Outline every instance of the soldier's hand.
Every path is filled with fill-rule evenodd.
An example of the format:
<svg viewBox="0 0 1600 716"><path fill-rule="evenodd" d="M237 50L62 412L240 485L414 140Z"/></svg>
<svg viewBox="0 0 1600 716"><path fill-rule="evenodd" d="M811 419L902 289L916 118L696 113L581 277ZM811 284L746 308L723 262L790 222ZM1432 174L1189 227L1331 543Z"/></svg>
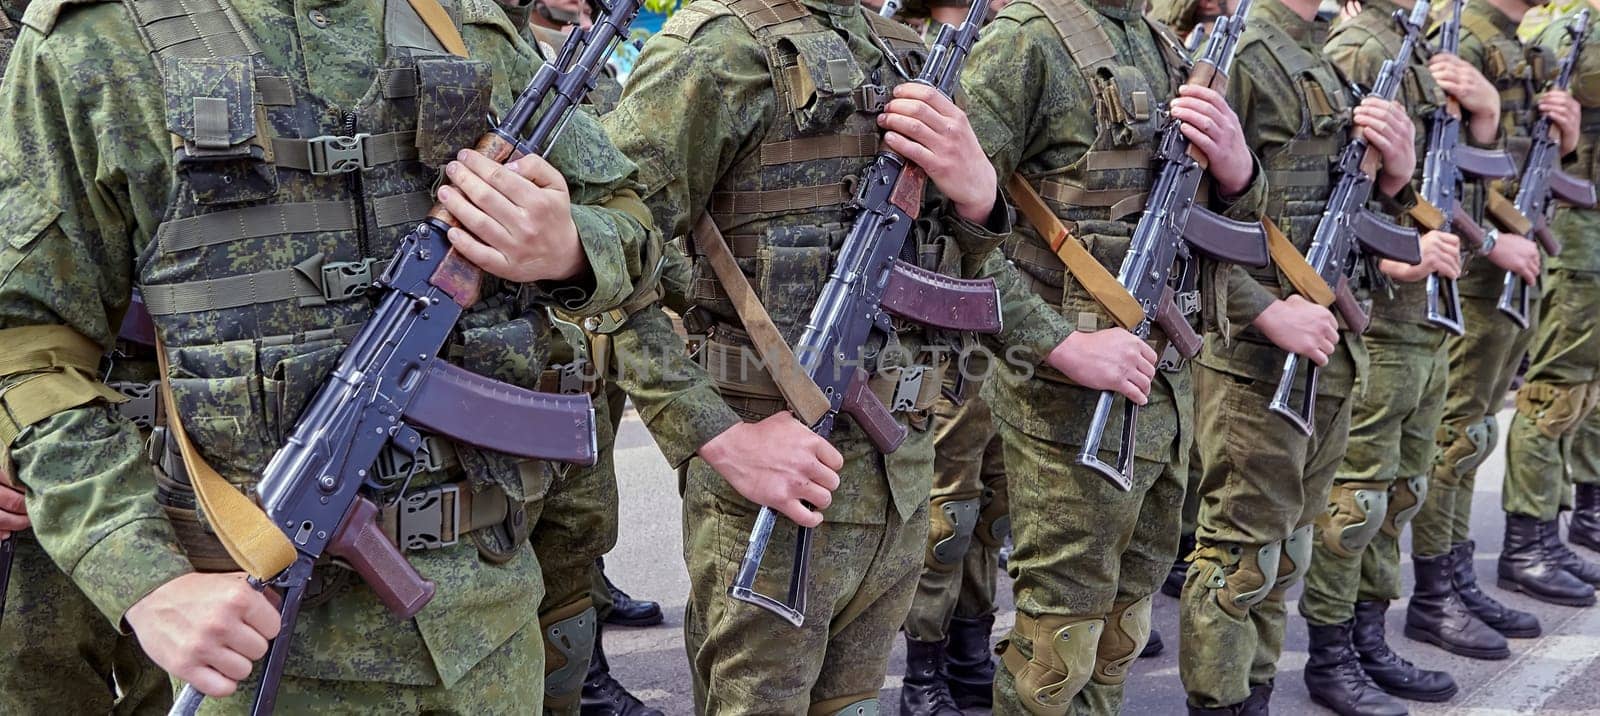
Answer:
<svg viewBox="0 0 1600 716"><path fill-rule="evenodd" d="M1575 150L1579 138L1581 107L1569 92L1557 89L1552 89L1538 97L1538 107L1544 115L1550 118L1559 135L1560 152L1563 156Z"/></svg>
<svg viewBox="0 0 1600 716"><path fill-rule="evenodd" d="M463 256L490 274L517 283L571 279L587 268L587 258L577 236L566 182L560 172L538 156L526 156L503 166L472 150L462 150L445 168L450 183L439 188L438 200L462 225L447 232L450 242Z"/></svg>
<svg viewBox="0 0 1600 716"><path fill-rule="evenodd" d="M280 626L280 616L266 596L249 586L243 573L221 574L191 573L170 581L147 595L127 611L126 618L146 654L167 672L209 697L226 697L236 690L239 682L250 676L253 662L268 653L269 640L277 636Z"/></svg>
<svg viewBox="0 0 1600 716"><path fill-rule="evenodd" d="M1459 103L1464 111L1471 115L1471 120L1476 127L1481 120L1492 126L1498 126L1500 107L1500 94L1477 68L1452 53L1436 53L1427 60L1430 71L1436 82ZM1493 141L1492 135L1482 141Z"/></svg>
<svg viewBox="0 0 1600 716"><path fill-rule="evenodd" d="M1238 196L1248 187L1254 170L1254 160L1236 114L1223 95L1210 88L1187 84L1179 87L1179 96L1171 100L1170 109L1172 118L1183 122L1182 133L1207 159L1210 174L1223 196Z"/></svg>
<svg viewBox="0 0 1600 716"><path fill-rule="evenodd" d="M1339 334L1337 321L1329 310L1298 295L1291 295L1270 305L1251 323L1275 345L1286 351L1300 355L1320 366L1326 365L1338 342Z"/></svg>
<svg viewBox="0 0 1600 716"><path fill-rule="evenodd" d="M23 492L17 488L10 474L9 460L4 451L0 449L0 540L8 538L12 533L27 529L32 525L27 514Z"/></svg>
<svg viewBox="0 0 1600 716"><path fill-rule="evenodd" d="M1116 391L1140 406L1146 404L1157 369L1158 355L1146 342L1120 326L1091 332L1074 331L1045 358L1047 363L1075 383L1091 389Z"/></svg>
<svg viewBox="0 0 1600 716"><path fill-rule="evenodd" d="M965 113L953 101L931 86L918 83L904 83L895 88L894 97L877 117L878 125L885 130L883 141L887 147L919 166L950 201L961 218L980 225L987 222L998 196L997 179Z"/></svg>
<svg viewBox="0 0 1600 716"><path fill-rule="evenodd" d="M1460 276L1460 238L1454 234L1440 231L1429 231L1420 237L1421 260L1417 265L1413 265L1387 259L1380 260L1380 270L1397 281L1408 283L1421 281L1431 274L1438 274L1446 278L1454 279Z"/></svg>
<svg viewBox="0 0 1600 716"><path fill-rule="evenodd" d="M753 502L775 510L802 527L815 527L822 522L822 511L831 504L831 492L839 486L838 472L843 466L843 456L829 443L785 410L756 423L738 423L701 446L697 453L741 495Z"/></svg>
<svg viewBox="0 0 1600 716"><path fill-rule="evenodd" d="M1377 189L1387 196L1394 196L1410 183L1416 166L1415 143L1415 128L1402 103L1367 96L1354 111L1353 121L1372 148L1378 152L1382 160L1382 165L1376 180Z"/></svg>
<svg viewBox="0 0 1600 716"><path fill-rule="evenodd" d="M1541 252L1537 243L1521 235L1501 232L1492 251L1487 256L1490 262L1503 269L1519 276L1530 285L1536 285L1541 271Z"/></svg>

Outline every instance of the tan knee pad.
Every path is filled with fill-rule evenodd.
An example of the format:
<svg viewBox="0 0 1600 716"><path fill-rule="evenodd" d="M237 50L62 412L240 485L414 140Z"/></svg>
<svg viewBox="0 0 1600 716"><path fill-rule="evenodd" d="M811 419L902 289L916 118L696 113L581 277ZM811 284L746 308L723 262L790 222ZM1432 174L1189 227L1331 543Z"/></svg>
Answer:
<svg viewBox="0 0 1600 716"><path fill-rule="evenodd" d="M1263 545L1222 544L1197 546L1195 562L1202 565L1200 586L1210 589L1220 607L1227 613L1237 619L1246 618L1250 608L1264 600L1275 584L1281 558L1282 542L1274 542Z"/></svg>
<svg viewBox="0 0 1600 716"><path fill-rule="evenodd" d="M1522 386L1517 393L1516 408L1518 413L1531 419L1542 434L1550 438L1556 438L1568 433L1583 419L1590 408L1588 396L1590 392L1588 384L1560 385L1530 382Z"/></svg>
<svg viewBox="0 0 1600 716"><path fill-rule="evenodd" d="M1125 681L1129 667L1138 657L1150 635L1152 595L1139 600L1115 605L1106 618L1106 626L1099 641L1093 679L1097 684L1118 685Z"/></svg>
<svg viewBox="0 0 1600 716"><path fill-rule="evenodd" d="M1324 545L1337 556L1348 558L1360 554L1382 526L1389 503L1388 483L1376 481L1348 481L1334 484L1330 493L1328 508L1317 518L1317 525L1322 534Z"/></svg>
<svg viewBox="0 0 1600 716"><path fill-rule="evenodd" d="M1420 475L1398 479L1391 487L1388 507L1380 532L1389 537L1398 539L1406 524L1410 522L1421 509L1426 498L1429 485L1428 475Z"/></svg>
<svg viewBox="0 0 1600 716"><path fill-rule="evenodd" d="M1436 444L1439 449L1437 459L1442 467L1449 472L1452 477L1459 478L1470 474L1487 459L1498 441L1498 421L1491 415L1462 427L1451 425L1442 425L1436 433Z"/></svg>
<svg viewBox="0 0 1600 716"><path fill-rule="evenodd" d="M1106 620L1099 617L1066 617L1050 615L1037 618L1018 612L1011 637L1001 642L999 650L1003 666L1013 677L1019 700L1027 711L1035 716L1063 716L1068 713L1072 699L1090 680L1094 673L1100 641ZM1030 640L1033 647L1033 659L1026 659L1011 641L1015 638Z"/></svg>
<svg viewBox="0 0 1600 716"><path fill-rule="evenodd" d="M935 497L930 504L930 531L925 561L927 568L940 572L950 572L963 562L979 520L980 496L967 494Z"/></svg>
<svg viewBox="0 0 1600 716"><path fill-rule="evenodd" d="M539 622L544 645L545 663L545 706L547 710L570 708L578 702L595 642L598 619L590 598L585 596L579 599L552 609L540 616Z"/></svg>
<svg viewBox="0 0 1600 716"><path fill-rule="evenodd" d="M829 699L812 704L808 709L807 716L878 716L879 712L878 698L876 693L867 693L863 694L855 694Z"/></svg>
<svg viewBox="0 0 1600 716"><path fill-rule="evenodd" d="M985 489L982 509L979 516L975 536L981 543L992 549L999 549L1011 532L1009 509L1008 491L1003 480L997 484Z"/></svg>
<svg viewBox="0 0 1600 716"><path fill-rule="evenodd" d="M1314 527L1310 523L1296 529L1281 544L1279 568L1272 592L1280 593L1301 579L1310 568L1314 543Z"/></svg>

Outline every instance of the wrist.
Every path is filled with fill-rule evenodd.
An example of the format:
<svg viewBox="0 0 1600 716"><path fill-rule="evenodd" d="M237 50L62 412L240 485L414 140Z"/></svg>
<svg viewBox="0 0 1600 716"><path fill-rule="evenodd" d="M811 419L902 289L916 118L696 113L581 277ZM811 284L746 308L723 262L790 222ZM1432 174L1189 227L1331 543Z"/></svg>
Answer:
<svg viewBox="0 0 1600 716"><path fill-rule="evenodd" d="M997 192L991 191L986 194L984 199L967 202L957 202L954 207L958 217L972 224L979 226L989 226L996 204Z"/></svg>

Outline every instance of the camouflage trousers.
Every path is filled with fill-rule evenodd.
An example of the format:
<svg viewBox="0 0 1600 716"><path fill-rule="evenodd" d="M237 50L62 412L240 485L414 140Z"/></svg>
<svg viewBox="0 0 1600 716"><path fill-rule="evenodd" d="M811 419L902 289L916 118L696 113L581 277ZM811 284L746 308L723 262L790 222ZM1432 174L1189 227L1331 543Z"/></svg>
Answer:
<svg viewBox="0 0 1600 716"><path fill-rule="evenodd" d="M1316 519L1311 563L1298 609L1308 621L1323 626L1352 620L1355 601L1392 600L1401 596L1399 535L1426 500L1436 499L1428 484L1437 450L1434 438L1443 415L1449 370L1444 333L1417 334L1412 328L1379 321L1365 335L1371 366L1353 398L1348 443L1342 464L1338 468L1325 511Z"/></svg>
<svg viewBox="0 0 1600 716"><path fill-rule="evenodd" d="M290 676L282 677L277 700L277 713L327 716L385 714L426 714L433 716L519 715L534 712L543 695L541 641L538 627L531 622L468 671L463 678L449 688L442 685L422 686L372 682L337 681ZM241 682L238 694L224 701L206 699L199 714L249 714L261 671L258 663L249 680Z"/></svg>
<svg viewBox="0 0 1600 716"><path fill-rule="evenodd" d="M1582 429L1600 401L1600 273L1550 270L1541 307L1542 320L1535 329L1529 350L1531 363L1524 386L1518 391L1515 414L1507 433L1507 473L1502 498L1505 511L1549 521L1555 519L1564 501L1570 501L1570 484L1574 479L1592 483L1600 479L1591 469L1600 456L1594 437L1597 428Z"/></svg>
<svg viewBox="0 0 1600 716"><path fill-rule="evenodd" d="M1166 461L1135 458L1132 490L1120 491L1094 470L1076 465L1078 447L1035 436L997 419L1009 480L1014 548L1007 567L1013 576L1018 623L1001 644L1002 662L995 683L994 714L1106 714L1120 711L1127 670L1149 638L1151 598L1168 572L1175 557L1186 471L1187 437L1170 418L1163 422L1154 412L1140 422L1142 451L1166 446ZM1106 432L1114 437L1120 428L1113 425Z"/></svg>
<svg viewBox="0 0 1600 716"><path fill-rule="evenodd" d="M1253 686L1272 682L1282 648L1286 618L1284 595L1310 564L1312 522L1325 506L1331 483L1343 456L1350 425L1351 400L1327 395L1317 396L1314 436L1304 436L1267 408L1276 386L1269 381L1256 381L1200 366L1195 367L1197 433L1202 463L1196 551L1180 599L1180 673L1191 707L1220 708L1244 702Z"/></svg>
<svg viewBox="0 0 1600 716"><path fill-rule="evenodd" d="M55 564L28 532L14 538L16 547L4 613L0 625L0 713L18 716L54 714L164 714L171 705L172 691L166 674L146 658L133 635L121 635Z"/></svg>
<svg viewBox="0 0 1600 716"><path fill-rule="evenodd" d="M1439 452L1429 483L1431 495L1412 522L1414 554L1433 557L1447 552L1452 544L1468 541L1476 471L1497 446L1499 427L1495 414L1503 407L1506 392L1535 331L1519 329L1496 308L1497 297L1462 296L1460 301L1467 334L1448 339L1449 380L1444 417L1435 439ZM1540 302L1530 305L1530 325L1537 326Z"/></svg>
<svg viewBox="0 0 1600 716"><path fill-rule="evenodd" d="M604 609L609 612L610 598L595 562L615 545L618 531L618 493L613 448L626 396L609 382L595 403L598 459L594 466L572 469L552 484L529 539L541 564L546 592L540 607L540 630L545 640L545 713L576 716L581 690L592 654L595 634L604 615L598 595L602 595Z"/></svg>
<svg viewBox="0 0 1600 716"><path fill-rule="evenodd" d="M1007 487L1000 442L988 406L978 395L977 386L970 386L961 404L942 397L934 406L935 473L929 508L930 532L922 572L905 629L911 639L932 642L945 640L952 615L973 619L994 613L999 549L1010 529Z"/></svg>
<svg viewBox="0 0 1600 716"><path fill-rule="evenodd" d="M696 713L833 714L854 703L876 698L885 678L891 645L911 606L927 540L928 520L925 503L904 520L890 503L883 524L860 524L827 520L813 532L805 624L797 628L774 614L727 596L742 559L758 509L750 502L729 500L702 486L708 481L723 479L697 458L690 462L683 511L684 550L691 586L685 620L685 646L693 675ZM797 531L782 519L774 532L755 589L766 594L785 595ZM923 440L914 429L907 441Z"/></svg>

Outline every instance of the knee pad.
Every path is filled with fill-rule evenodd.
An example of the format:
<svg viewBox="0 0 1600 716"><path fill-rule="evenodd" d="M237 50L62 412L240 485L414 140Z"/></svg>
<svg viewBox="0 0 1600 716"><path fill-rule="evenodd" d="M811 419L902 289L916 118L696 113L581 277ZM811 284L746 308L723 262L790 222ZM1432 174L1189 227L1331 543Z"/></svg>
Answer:
<svg viewBox="0 0 1600 716"><path fill-rule="evenodd" d="M979 520L980 502L981 498L976 496L959 499L954 496L942 496L932 499L930 506L930 532L925 563L928 568L940 572L951 571L961 564L969 547Z"/></svg>
<svg viewBox="0 0 1600 716"><path fill-rule="evenodd" d="M1359 555L1382 527L1389 503L1388 483L1372 481L1352 481L1334 484L1330 494L1328 507L1317 519L1325 547L1338 556L1347 558Z"/></svg>
<svg viewBox="0 0 1600 716"><path fill-rule="evenodd" d="M545 666L545 705L547 709L563 709L575 705L578 701L592 655L598 624L596 612L589 597L585 597L553 609L540 616L540 627L544 642Z"/></svg>
<svg viewBox="0 0 1600 716"><path fill-rule="evenodd" d="M1429 484L1427 476L1419 475L1397 480L1390 488L1390 497L1385 519L1381 528L1382 533L1389 537L1398 539L1403 529L1421 509L1426 498Z"/></svg>
<svg viewBox="0 0 1600 716"><path fill-rule="evenodd" d="M1442 465L1454 477L1459 478L1471 474L1489 457L1498 439L1498 422L1492 414L1478 421L1469 424L1464 428L1448 425L1441 426L1436 435L1436 442L1439 446L1439 459Z"/></svg>
<svg viewBox="0 0 1600 716"><path fill-rule="evenodd" d="M1003 481L996 486L986 489L982 509L979 515L975 536L982 544L991 549L999 549L1011 532L1010 523L1008 491Z"/></svg>
<svg viewBox="0 0 1600 716"><path fill-rule="evenodd" d="M1542 435L1552 439L1568 433L1584 418L1590 406L1588 401L1589 389L1588 384L1562 385L1530 382L1522 386L1517 393L1516 408L1518 414L1530 419Z"/></svg>
<svg viewBox="0 0 1600 716"><path fill-rule="evenodd" d="M877 693L869 694L854 694L830 699L812 704L808 709L807 716L878 716L879 712Z"/></svg>
<svg viewBox="0 0 1600 716"><path fill-rule="evenodd" d="M1282 543L1278 573L1274 583L1273 591L1280 594L1302 578L1310 568L1314 541L1314 527L1310 523L1294 530Z"/></svg>
<svg viewBox="0 0 1600 716"><path fill-rule="evenodd" d="M1262 545L1225 544L1197 546L1195 562L1203 568L1200 584L1209 589L1223 611L1238 619L1246 618L1251 607L1265 600L1276 582L1284 542L1273 542Z"/></svg>
<svg viewBox="0 0 1600 716"><path fill-rule="evenodd" d="M1097 617L1066 617L1051 615L1035 618L1018 611L1011 637L1002 642L999 649L1003 666L1012 675L1019 700L1026 710L1035 716L1065 716L1069 711L1072 700L1093 677L1105 619ZM1034 656L1026 660L1012 642L1016 637L1032 641Z"/></svg>
<svg viewBox="0 0 1600 716"><path fill-rule="evenodd" d="M1136 601L1115 605L1106 619L1106 627L1099 641L1093 679L1097 684L1118 685L1124 683L1130 666L1138 657L1150 635L1152 595Z"/></svg>

